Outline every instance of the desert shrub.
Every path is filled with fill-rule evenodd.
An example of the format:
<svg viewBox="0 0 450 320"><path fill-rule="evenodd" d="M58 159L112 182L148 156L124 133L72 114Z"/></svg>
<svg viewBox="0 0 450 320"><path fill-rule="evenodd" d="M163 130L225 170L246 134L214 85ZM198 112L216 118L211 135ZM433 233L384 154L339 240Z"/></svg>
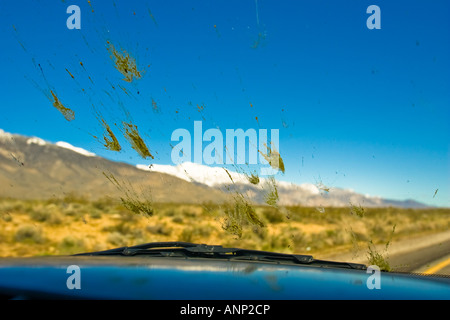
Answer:
<svg viewBox="0 0 450 320"><path fill-rule="evenodd" d="M118 232L114 232L110 234L109 234L107 238L108 243L109 243L115 246L125 246L127 243L127 239L125 236Z"/></svg>
<svg viewBox="0 0 450 320"><path fill-rule="evenodd" d="M64 210L64 215L72 217L78 216L80 212L72 208L67 208L69 209Z"/></svg>
<svg viewBox="0 0 450 320"><path fill-rule="evenodd" d="M266 219L269 223L280 223L284 221L284 216L278 209L274 208L267 208L263 210L263 214Z"/></svg>
<svg viewBox="0 0 450 320"><path fill-rule="evenodd" d="M293 250L292 242L290 238L287 234L281 234L277 235L269 235L267 241L264 241L263 245L262 246L262 250L278 252Z"/></svg>
<svg viewBox="0 0 450 320"><path fill-rule="evenodd" d="M172 222L179 224L182 224L183 222L183 217L181 215L177 215L172 218Z"/></svg>
<svg viewBox="0 0 450 320"><path fill-rule="evenodd" d="M12 215L8 212L4 213L0 213L0 216L3 221L7 222L11 222L13 220Z"/></svg>
<svg viewBox="0 0 450 320"><path fill-rule="evenodd" d="M35 243L39 244L44 242L44 239L43 234L41 229L36 227L32 225L24 225L20 227L19 227L16 232L14 236L14 240L17 242L28 242Z"/></svg>
<svg viewBox="0 0 450 320"><path fill-rule="evenodd" d="M68 192L62 199L64 203L75 203L84 204L88 204L89 200L85 197L78 194L74 192Z"/></svg>
<svg viewBox="0 0 450 320"><path fill-rule="evenodd" d="M304 253L304 252L307 245L305 236L300 230L294 229L288 233L289 237L290 243L292 243L292 248L293 252L297 252Z"/></svg>
<svg viewBox="0 0 450 320"><path fill-rule="evenodd" d="M102 217L102 211L100 210L95 210L95 209L90 211L89 216L93 219L101 219Z"/></svg>
<svg viewBox="0 0 450 320"><path fill-rule="evenodd" d="M346 230L342 229L335 229L331 230L327 230L325 233L328 241L332 246L338 245L342 245L350 242L351 240L351 236Z"/></svg>
<svg viewBox="0 0 450 320"><path fill-rule="evenodd" d="M149 232L153 234L160 235L169 236L172 232L172 228L168 227L165 223L161 224L156 224L147 226L146 229Z"/></svg>
<svg viewBox="0 0 450 320"><path fill-rule="evenodd" d="M127 222L121 222L113 226L104 227L102 230L106 232L118 233L126 237L142 237L143 233L141 229L136 228L131 224Z"/></svg>
<svg viewBox="0 0 450 320"><path fill-rule="evenodd" d="M175 216L176 212L173 208L168 208L170 209L166 209L164 212L164 215L168 217L172 217Z"/></svg>
<svg viewBox="0 0 450 320"><path fill-rule="evenodd" d="M315 208L304 207L296 206L292 206L288 208L289 216L289 218L293 221L301 222L311 217L312 213L316 216L320 216L315 209Z"/></svg>
<svg viewBox="0 0 450 320"><path fill-rule="evenodd" d="M97 200L96 200L91 203L94 208L103 212L105 212L109 210L113 205L113 201L110 199L106 198L102 198Z"/></svg>
<svg viewBox="0 0 450 320"><path fill-rule="evenodd" d="M186 208L182 210L182 215L189 218L192 218L197 216L196 212L191 210L187 208Z"/></svg>
<svg viewBox="0 0 450 320"><path fill-rule="evenodd" d="M45 208L35 209L30 212L30 216L32 220L39 222L44 222L49 224L56 225L61 224L63 221L62 214L59 212L54 209L56 208L51 207L47 207Z"/></svg>
<svg viewBox="0 0 450 320"><path fill-rule="evenodd" d="M310 247L314 250L319 250L324 248L328 246L329 244L330 246L329 241L326 241L326 232L322 232L318 233L313 233L309 235L308 247L309 246Z"/></svg>
<svg viewBox="0 0 450 320"><path fill-rule="evenodd" d="M1 202L0 203L0 212L20 212L24 210L23 202L11 201L13 202L7 201L3 201Z"/></svg>
<svg viewBox="0 0 450 320"><path fill-rule="evenodd" d="M86 250L84 241L83 239L79 239L72 236L67 236L59 243L58 247L61 254L71 254L80 253Z"/></svg>
<svg viewBox="0 0 450 320"><path fill-rule="evenodd" d="M214 228L208 225L198 225L200 226L189 227L185 228L182 232L180 236L180 240L183 241L189 242L200 241L205 241L211 234L214 229Z"/></svg>
<svg viewBox="0 0 450 320"><path fill-rule="evenodd" d="M115 232L125 235L131 232L131 229L129 225L123 222L120 222L120 223L110 226L105 227L104 226L103 231L110 232Z"/></svg>
<svg viewBox="0 0 450 320"><path fill-rule="evenodd" d="M265 240L267 237L267 229L263 227L255 226L253 226L252 229L253 234L257 236L258 238L258 240Z"/></svg>
<svg viewBox="0 0 450 320"><path fill-rule="evenodd" d="M139 220L140 216L131 212L127 210L120 210L119 212L121 220L124 222L135 222Z"/></svg>
<svg viewBox="0 0 450 320"><path fill-rule="evenodd" d="M82 216L86 209L84 205L77 203L67 203L61 208L61 212L64 216L68 216L72 217L79 218Z"/></svg>
<svg viewBox="0 0 450 320"><path fill-rule="evenodd" d="M202 205L202 214L205 215L209 214L213 214L217 212L220 206L219 205L209 201L208 202L204 202Z"/></svg>

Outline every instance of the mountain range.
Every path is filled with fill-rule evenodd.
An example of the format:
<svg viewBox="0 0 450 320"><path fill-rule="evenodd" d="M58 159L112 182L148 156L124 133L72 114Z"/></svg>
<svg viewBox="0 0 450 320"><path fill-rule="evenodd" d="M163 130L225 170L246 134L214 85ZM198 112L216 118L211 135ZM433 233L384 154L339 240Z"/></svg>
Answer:
<svg viewBox="0 0 450 320"><path fill-rule="evenodd" d="M29 137L8 133L0 129L0 197L8 197L20 199L38 199L59 198L73 194L85 197L93 200L106 197L118 199L127 195L139 197L157 202L194 203L214 202L220 203L230 198L230 194L242 194L255 204L264 204L268 193L276 190L279 205L298 205L320 207L358 205L365 207L396 207L421 208L427 206L413 200L392 200L360 194L352 190L336 188L329 189L324 186L307 183L297 184L260 177L259 182L251 180L247 173L229 170L219 167L212 167L200 164L187 162L176 166L156 164L135 166L125 163L112 161L98 156L88 151L65 142L52 143L36 137Z"/></svg>

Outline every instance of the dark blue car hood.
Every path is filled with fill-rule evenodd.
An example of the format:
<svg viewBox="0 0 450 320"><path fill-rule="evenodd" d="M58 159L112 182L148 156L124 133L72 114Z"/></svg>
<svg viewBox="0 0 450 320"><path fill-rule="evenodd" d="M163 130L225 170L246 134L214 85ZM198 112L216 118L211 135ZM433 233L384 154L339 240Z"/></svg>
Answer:
<svg viewBox="0 0 450 320"><path fill-rule="evenodd" d="M450 279L447 278L380 272L380 288L369 289L367 283L371 274L363 270L358 270L298 265L287 265L272 263L215 260L202 258L108 257L65 256L61 257L18 258L4 258L0 260L0 289L3 295L31 298L96 299L201 299L213 300L268 299L272 300L317 299L450 299ZM69 276L68 269L72 264L79 267L80 289L68 289L66 282Z"/></svg>

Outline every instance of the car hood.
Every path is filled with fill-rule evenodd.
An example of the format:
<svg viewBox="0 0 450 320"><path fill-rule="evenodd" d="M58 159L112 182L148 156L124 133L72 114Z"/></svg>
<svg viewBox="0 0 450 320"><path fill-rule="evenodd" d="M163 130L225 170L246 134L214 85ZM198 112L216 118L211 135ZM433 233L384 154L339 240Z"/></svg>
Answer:
<svg viewBox="0 0 450 320"><path fill-rule="evenodd" d="M64 299L195 299L207 300L276 299L290 300L295 299L448 299L450 295L450 279L442 277L428 277L416 275L380 272L379 289L368 286L372 273L361 270L322 267L303 265L287 265L269 262L216 260L207 258L137 257L48 256L28 258L0 258L0 289L3 295L10 297ZM74 274L70 266L78 267L79 288L69 288L68 284L69 278Z"/></svg>

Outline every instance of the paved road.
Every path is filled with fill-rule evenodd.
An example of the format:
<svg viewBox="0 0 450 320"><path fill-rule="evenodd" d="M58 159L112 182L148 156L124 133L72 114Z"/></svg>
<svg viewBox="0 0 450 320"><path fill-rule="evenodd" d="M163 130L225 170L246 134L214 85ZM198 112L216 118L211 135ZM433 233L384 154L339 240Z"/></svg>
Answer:
<svg viewBox="0 0 450 320"><path fill-rule="evenodd" d="M433 262L428 266L427 266L425 270L417 270L417 272L421 272L427 274L441 274L450 276L450 255L447 255L447 256L443 258Z"/></svg>
<svg viewBox="0 0 450 320"><path fill-rule="evenodd" d="M422 273L450 275L450 230L440 233L408 238L400 241L393 241L388 250L389 256L389 263L393 271ZM319 258L340 261L344 261L367 264L368 262L365 254L359 254L356 258L354 252L347 252L328 255ZM384 245L379 245L376 249L380 252L384 252Z"/></svg>
<svg viewBox="0 0 450 320"><path fill-rule="evenodd" d="M450 275L450 240L442 242L404 253L391 256L389 261L393 271L412 272L416 272L434 274L443 274Z"/></svg>

